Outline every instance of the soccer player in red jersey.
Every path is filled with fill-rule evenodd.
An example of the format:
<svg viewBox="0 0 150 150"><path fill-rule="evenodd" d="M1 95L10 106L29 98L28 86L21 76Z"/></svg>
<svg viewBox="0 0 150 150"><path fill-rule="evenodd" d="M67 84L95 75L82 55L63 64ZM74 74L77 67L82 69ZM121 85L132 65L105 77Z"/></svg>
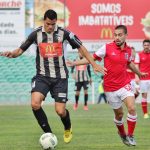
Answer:
<svg viewBox="0 0 150 150"><path fill-rule="evenodd" d="M138 66L140 71L145 72L149 73L147 74L149 75L143 78L142 76L140 79L140 91L142 94L142 99L141 104L144 116L145 119L149 118L148 111L147 96L147 95L150 90L150 40L145 39L143 42L143 46L144 50L137 54L135 60L135 64L136 62Z"/></svg>
<svg viewBox="0 0 150 150"><path fill-rule="evenodd" d="M110 104L114 111L115 116L114 117L114 121L118 129L118 133L120 136L124 144L131 146L129 145L135 146L136 142L133 135L134 133L135 125L136 127L137 116L135 108L135 101L134 92L132 91L131 84L130 85L131 80L127 72L127 67L128 67L140 77L144 77L148 74L147 73L143 73L139 71L131 60L131 48L127 45L126 41L127 35L127 30L126 26L122 25L117 25L114 31L114 40L112 43L106 44L93 54L93 58L100 61L104 58L104 66L107 70L107 74L104 75L104 90L107 97L108 103ZM127 125L128 129L127 134L124 127L123 114L123 109L122 105L123 101L126 106L128 111L127 118ZM73 62L69 61L67 62L68 66L85 64L89 62L85 59L83 60Z"/></svg>
<svg viewBox="0 0 150 150"><path fill-rule="evenodd" d="M134 71L133 73L128 67L127 70L127 71L131 79L131 86L134 92L135 98L136 99L139 95L139 80L140 79L136 78ZM132 57L132 62L135 63L135 58L136 52L134 47L131 47Z"/></svg>

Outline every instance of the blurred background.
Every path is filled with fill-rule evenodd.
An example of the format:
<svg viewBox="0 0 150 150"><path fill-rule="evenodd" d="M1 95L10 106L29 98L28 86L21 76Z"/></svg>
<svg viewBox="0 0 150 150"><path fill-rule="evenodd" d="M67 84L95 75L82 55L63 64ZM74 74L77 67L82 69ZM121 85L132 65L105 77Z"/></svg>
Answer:
<svg viewBox="0 0 150 150"><path fill-rule="evenodd" d="M128 0L124 1L116 0L0 0L0 51L15 50L20 44L34 29L42 25L43 16L44 12L48 9L54 9L58 14L58 25L59 25L68 29L75 33L83 42L86 48L92 53L98 50L104 43L109 42L113 40L113 30L116 25L123 24L128 27L128 39L127 41L129 45L135 47L137 52L142 50L142 41L146 38L150 38L150 1L146 0L131 0L133 1ZM0 104L30 104L30 92L31 88L30 85L31 79L35 74L35 48L33 44L23 55L15 59L11 59L0 57ZM101 74L95 75L92 70L92 78L93 82L89 89L89 103L93 104L97 102L98 96L98 86L100 79ZM74 86L75 83L70 74L69 81L69 95L70 103L74 102L74 93L75 95ZM68 44L66 58L74 60L77 56L77 50L73 50ZM49 94L46 102L53 102L53 101ZM83 100L83 95L81 95L80 99Z"/></svg>

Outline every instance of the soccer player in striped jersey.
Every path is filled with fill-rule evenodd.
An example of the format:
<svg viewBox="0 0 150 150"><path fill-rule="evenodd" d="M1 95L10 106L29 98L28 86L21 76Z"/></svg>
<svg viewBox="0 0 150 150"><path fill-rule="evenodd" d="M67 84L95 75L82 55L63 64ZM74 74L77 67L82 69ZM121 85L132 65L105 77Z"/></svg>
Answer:
<svg viewBox="0 0 150 150"><path fill-rule="evenodd" d="M41 106L42 102L45 98L49 92L50 92L55 101L55 112L59 115L62 122L64 126L64 142L69 143L72 138L72 129L70 117L69 112L66 108L66 103L68 100L68 71L66 66L64 54L66 50L65 48L67 43L71 45L73 49L77 48L82 55L87 59L92 66L94 71L97 72L106 73L106 69L96 64L91 56L87 50L82 44L82 43L75 34L65 29L58 26L57 23L57 13L53 10L49 8L44 15L43 26L40 27L34 30L21 45L20 47L15 50L11 51L7 51L1 52L0 56L3 56L11 58L15 58L21 55L28 49L31 44L35 44L36 48L35 50L36 52L36 74L32 80L31 101L31 105L34 115L38 122L38 123L45 133L52 132L52 130L48 122L47 116Z"/></svg>
<svg viewBox="0 0 150 150"><path fill-rule="evenodd" d="M84 105L83 109L87 111L88 109L87 100L88 102L88 86L90 82L90 86L92 82L91 75L90 65L88 64L89 65L85 65L75 66L77 67L73 66L71 70L72 75L75 80L75 92L76 90L75 99L75 103L73 107L74 110L77 110L78 106L78 103L81 89L83 86L84 92ZM81 53L79 53L79 58L78 56L77 60L83 59L83 55L82 57ZM74 72L74 68L75 70L75 75Z"/></svg>

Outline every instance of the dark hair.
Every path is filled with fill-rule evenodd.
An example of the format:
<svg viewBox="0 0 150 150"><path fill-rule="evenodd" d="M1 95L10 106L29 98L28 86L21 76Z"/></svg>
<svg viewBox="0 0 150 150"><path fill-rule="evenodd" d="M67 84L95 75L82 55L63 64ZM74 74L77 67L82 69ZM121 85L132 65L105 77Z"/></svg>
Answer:
<svg viewBox="0 0 150 150"><path fill-rule="evenodd" d="M125 34L127 34L127 27L124 25L119 25L115 27L115 30L119 29L123 29Z"/></svg>
<svg viewBox="0 0 150 150"><path fill-rule="evenodd" d="M54 10L50 9L46 11L44 15L44 20L46 20L46 18L50 18L48 19L52 20L56 19L57 21L57 14Z"/></svg>
<svg viewBox="0 0 150 150"><path fill-rule="evenodd" d="M150 40L149 39L145 39L144 41L143 39L143 46L144 44L145 43L150 43Z"/></svg>

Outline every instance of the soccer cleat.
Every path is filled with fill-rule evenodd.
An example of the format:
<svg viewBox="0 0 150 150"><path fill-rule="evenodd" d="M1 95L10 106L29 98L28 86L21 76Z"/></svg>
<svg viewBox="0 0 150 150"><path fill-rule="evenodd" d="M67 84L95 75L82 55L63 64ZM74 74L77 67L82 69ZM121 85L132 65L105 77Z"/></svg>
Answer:
<svg viewBox="0 0 150 150"><path fill-rule="evenodd" d="M88 111L88 106L85 106L82 108L86 111Z"/></svg>
<svg viewBox="0 0 150 150"><path fill-rule="evenodd" d="M133 136L127 136L128 142L129 140L130 145L135 146L136 146L136 142Z"/></svg>
<svg viewBox="0 0 150 150"><path fill-rule="evenodd" d="M144 119L148 119L149 117L148 113L144 114Z"/></svg>
<svg viewBox="0 0 150 150"><path fill-rule="evenodd" d="M130 144L127 136L125 135L121 135L118 133L122 141L125 145L130 146Z"/></svg>
<svg viewBox="0 0 150 150"><path fill-rule="evenodd" d="M64 137L63 135L64 141L65 143L69 143L71 141L72 137L72 127L71 129L67 130L64 131Z"/></svg>
<svg viewBox="0 0 150 150"><path fill-rule="evenodd" d="M76 111L78 108L78 104L74 104L73 109Z"/></svg>

